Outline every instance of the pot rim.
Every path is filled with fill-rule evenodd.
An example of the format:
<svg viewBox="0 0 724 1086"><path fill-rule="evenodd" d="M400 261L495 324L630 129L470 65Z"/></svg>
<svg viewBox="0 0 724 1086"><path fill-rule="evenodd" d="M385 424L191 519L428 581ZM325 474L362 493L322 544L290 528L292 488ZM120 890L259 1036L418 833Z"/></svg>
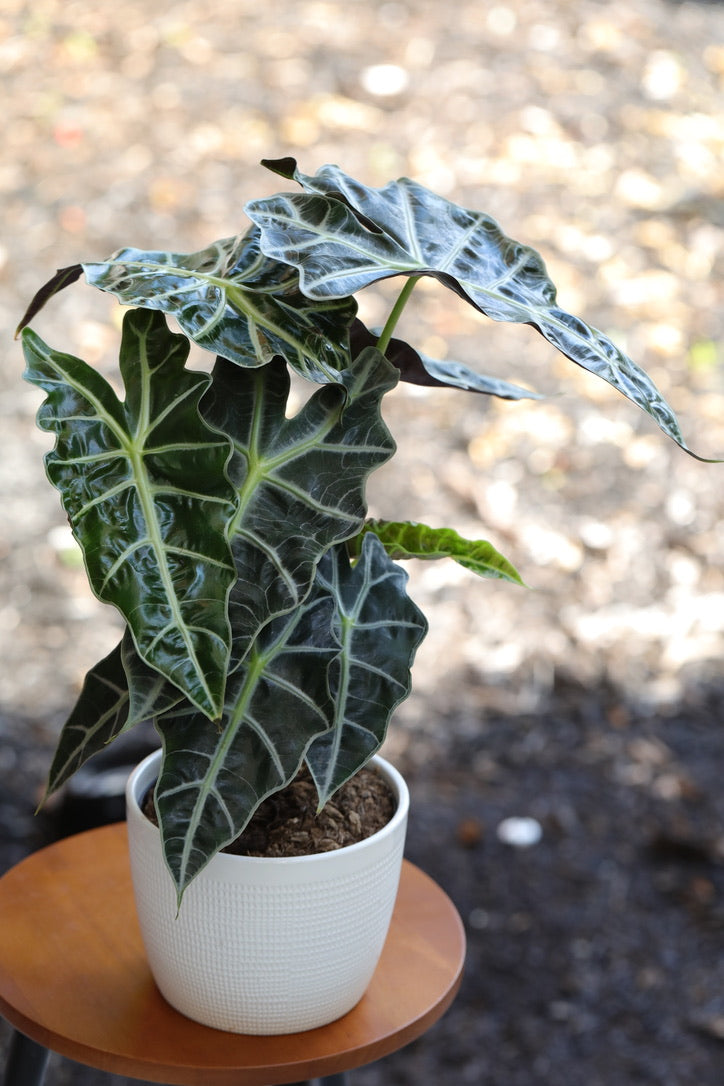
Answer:
<svg viewBox="0 0 724 1086"><path fill-rule="evenodd" d="M335 857L363 852L381 841L384 837L394 835L400 825L406 821L409 810L409 790L402 774L389 762L379 755L374 755L366 764L374 766L380 770L394 791L397 802L397 807L390 821L378 831L361 841L329 851L300 856L280 857L247 856L221 852L216 853L212 860L217 866L238 867L239 862L260 867L266 865L277 866L281 864L300 866L333 862ZM158 829L142 812L139 798L158 774L158 767L163 751L159 749L146 756L132 771L128 778L126 786L126 802L128 814L153 832L158 833Z"/></svg>

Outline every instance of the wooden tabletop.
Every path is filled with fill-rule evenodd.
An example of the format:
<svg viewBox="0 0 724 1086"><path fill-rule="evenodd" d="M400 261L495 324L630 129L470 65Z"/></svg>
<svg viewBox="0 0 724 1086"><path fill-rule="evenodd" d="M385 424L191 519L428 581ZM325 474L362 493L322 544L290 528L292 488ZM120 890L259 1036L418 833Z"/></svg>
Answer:
<svg viewBox="0 0 724 1086"><path fill-rule="evenodd" d="M370 1062L398 1049L425 1032L449 1007L459 987L465 951L464 931L456 909L441 889L418 868L404 862L399 895L385 949L366 995L350 1013L328 1026L291 1035L264 1037L232 1034L202 1026L174 1011L157 990L146 962L132 896L125 824L115 824L67 838L30 856L0 879L0 1012L17 1029L41 1044L72 1059L113 1073L182 1086L265 1086L328 1075Z"/></svg>

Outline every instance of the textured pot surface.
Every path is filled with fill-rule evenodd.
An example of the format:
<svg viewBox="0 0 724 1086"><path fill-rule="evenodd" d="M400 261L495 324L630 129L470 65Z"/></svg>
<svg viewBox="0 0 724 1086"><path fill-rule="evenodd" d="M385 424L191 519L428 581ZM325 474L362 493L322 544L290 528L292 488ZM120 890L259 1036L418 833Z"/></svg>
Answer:
<svg viewBox="0 0 724 1086"><path fill-rule="evenodd" d="M140 924L152 973L162 994L179 1012L214 1028L249 1034L281 1034L315 1028L344 1015L359 1001L369 983L383 947L395 901L401 866L409 802L406 785L395 769L379 757L372 762L385 774L395 793L398 807L392 821L374 836L347 848L310 856L271 859L218 854L187 889L177 916L175 891L163 859L159 830L139 810L144 794L158 775L161 754L157 751L142 762L128 779L127 813L132 875Z"/></svg>

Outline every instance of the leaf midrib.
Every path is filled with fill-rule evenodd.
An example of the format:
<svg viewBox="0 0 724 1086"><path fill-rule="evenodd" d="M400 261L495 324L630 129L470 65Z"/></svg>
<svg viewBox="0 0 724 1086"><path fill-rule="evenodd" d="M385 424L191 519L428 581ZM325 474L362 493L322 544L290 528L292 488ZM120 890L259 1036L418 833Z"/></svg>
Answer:
<svg viewBox="0 0 724 1086"><path fill-rule="evenodd" d="M129 433L127 441L127 452L151 546L156 557L158 571L171 611L172 623L180 633L200 685L206 696L209 706L217 709L216 702L207 683L205 674L183 618L176 590L166 557L166 549L154 505L152 484L144 461L144 447L150 428L150 364L146 348L146 339L138 336L139 361L141 374L139 407L137 423L133 434ZM207 710L194 698L190 698L203 712Z"/></svg>

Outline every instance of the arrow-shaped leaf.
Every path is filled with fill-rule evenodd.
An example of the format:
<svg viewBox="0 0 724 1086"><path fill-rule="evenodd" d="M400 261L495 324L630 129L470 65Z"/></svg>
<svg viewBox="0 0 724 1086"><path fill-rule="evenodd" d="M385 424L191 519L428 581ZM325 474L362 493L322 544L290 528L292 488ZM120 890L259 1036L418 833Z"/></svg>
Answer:
<svg viewBox="0 0 724 1086"><path fill-rule="evenodd" d="M182 700L182 695L160 674L146 665L137 654L128 630L122 641L103 659L88 672L76 703L61 732L49 775L46 798L60 787L91 757L102 750L118 735L157 714L165 711Z"/></svg>
<svg viewBox="0 0 724 1086"><path fill-rule="evenodd" d="M329 299L314 303L300 292L297 273L287 264L271 261L259 251L258 231L254 228L247 233L218 241L201 252L183 254L127 248L115 253L108 261L82 264L88 283L113 294L122 303L162 311L174 316L185 333L202 347L246 367L262 366L279 354L303 376L320 383L342 380L350 364L348 334L357 307L352 299Z"/></svg>
<svg viewBox="0 0 724 1086"><path fill-rule="evenodd" d="M357 567L351 568L343 547L332 549L320 562L317 580L305 601L295 610L274 620L262 630L241 666L230 676L226 709L219 729L212 729L198 712L173 710L156 721L165 741L163 765L156 792L166 860L180 894L214 854L241 833L261 801L293 779L306 753L323 801L379 747L393 708L409 691L409 671L416 648L426 629L425 619L405 594L406 575L390 562L378 541L370 536ZM330 744L320 742L332 729L334 737Z"/></svg>
<svg viewBox="0 0 724 1086"><path fill-rule="evenodd" d="M305 192L279 195L250 202L244 210L261 229L261 248L271 258L287 262L299 270L301 289L311 298L335 298L350 295L377 280L396 275L432 275L493 320L530 324L573 362L605 380L652 417L661 429L687 452L675 414L646 373L602 333L557 305L556 289L538 252L506 236L491 216L462 208L405 177L376 190L353 180L336 166L323 166L313 177L301 174L292 158L266 165L301 184Z"/></svg>
<svg viewBox="0 0 724 1086"><path fill-rule="evenodd" d="M116 606L126 618L140 656L184 692L206 715L218 716L222 703L231 639L226 600L235 574L226 532L236 505L236 494L224 471L232 449L226 438L206 425L199 414L198 402L209 381L209 376L184 370L189 341L168 331L163 315L139 310L128 313L124 320L120 365L129 396L122 404L104 378L81 360L53 350L28 328L23 334L28 379L49 393L38 413L39 427L56 433L56 448L45 457L48 476L58 489L84 556L91 585L99 598Z"/></svg>
<svg viewBox="0 0 724 1086"><path fill-rule="evenodd" d="M318 582L337 601L333 627L342 649L330 664L329 681L334 707L333 727L315 738L305 756L318 792L321 807L339 787L365 765L384 740L392 711L410 692L410 671L416 651L427 630L426 618L406 594L407 574L389 559L378 539L370 534L364 538L359 561L351 568L345 549L340 547L326 555L318 569Z"/></svg>
<svg viewBox="0 0 724 1086"><path fill-rule="evenodd" d="M290 384L286 367L280 359L260 369L244 370L220 358L214 369L212 385L201 406L208 421L231 437L236 452L229 469L238 491L238 510L230 528L238 579L230 600L230 614L235 637L234 652L244 654L263 623L299 604L309 591L319 557L331 546L358 532L366 512L364 491L368 475L394 453L395 444L380 415L381 397L397 383L397 372L376 349L367 349L356 361L352 382L346 391L339 385L326 385L316 391L293 418L285 417Z"/></svg>
<svg viewBox="0 0 724 1086"><path fill-rule="evenodd" d="M314 592L295 610L273 621L263 629L240 667L229 678L225 711L219 727L211 729L203 716L190 708L159 717L156 724L163 737L164 757L156 792L166 860L179 895L216 852L238 836L261 801L290 781L296 774L310 740L331 726L332 710L327 684L327 666L338 649L331 628L334 601L325 593Z"/></svg>
<svg viewBox="0 0 724 1086"><path fill-rule="evenodd" d="M375 519L371 519L366 522L362 533L348 542L347 549L352 557L358 557L366 534L373 533L383 545L386 552L392 559L399 560L414 558L425 560L451 558L467 569L483 577L506 580L519 585L524 584L514 566L486 540L467 540L451 528L432 528L423 524L411 522L397 522Z"/></svg>

